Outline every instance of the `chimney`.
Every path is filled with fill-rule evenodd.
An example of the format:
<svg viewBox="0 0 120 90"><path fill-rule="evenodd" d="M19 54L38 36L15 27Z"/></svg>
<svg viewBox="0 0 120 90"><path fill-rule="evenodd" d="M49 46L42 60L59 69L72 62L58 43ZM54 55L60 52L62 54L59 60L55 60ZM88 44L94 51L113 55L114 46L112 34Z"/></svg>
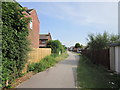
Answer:
<svg viewBox="0 0 120 90"><path fill-rule="evenodd" d="M47 34L50 35L50 32Z"/></svg>

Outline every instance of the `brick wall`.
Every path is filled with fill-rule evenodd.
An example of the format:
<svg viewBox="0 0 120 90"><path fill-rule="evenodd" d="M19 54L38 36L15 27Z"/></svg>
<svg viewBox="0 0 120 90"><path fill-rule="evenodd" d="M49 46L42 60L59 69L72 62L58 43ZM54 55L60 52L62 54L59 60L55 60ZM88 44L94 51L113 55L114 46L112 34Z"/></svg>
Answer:
<svg viewBox="0 0 120 90"><path fill-rule="evenodd" d="M29 33L29 37L28 38L30 39L31 43L31 47L34 48L39 48L39 34L40 28L39 29L40 25L40 24L36 11L37 10L33 10L29 13L31 14L29 15L32 19L32 29L30 29L30 23L28 26L30 30Z"/></svg>

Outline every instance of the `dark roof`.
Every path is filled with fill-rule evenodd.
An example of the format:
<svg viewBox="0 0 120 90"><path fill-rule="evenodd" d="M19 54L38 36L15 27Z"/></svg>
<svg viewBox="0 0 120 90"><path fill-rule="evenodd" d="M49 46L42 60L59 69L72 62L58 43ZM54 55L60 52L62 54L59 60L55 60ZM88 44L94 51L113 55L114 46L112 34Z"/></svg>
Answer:
<svg viewBox="0 0 120 90"><path fill-rule="evenodd" d="M116 46L120 46L120 42L118 43L111 43L110 46L112 47Z"/></svg>
<svg viewBox="0 0 120 90"><path fill-rule="evenodd" d="M28 12L30 12L35 9L27 9Z"/></svg>
<svg viewBox="0 0 120 90"><path fill-rule="evenodd" d="M51 39L51 37L50 33L46 34L40 34L40 39L49 39L49 36Z"/></svg>
<svg viewBox="0 0 120 90"><path fill-rule="evenodd" d="M26 11L30 16L30 12L35 9L27 9Z"/></svg>

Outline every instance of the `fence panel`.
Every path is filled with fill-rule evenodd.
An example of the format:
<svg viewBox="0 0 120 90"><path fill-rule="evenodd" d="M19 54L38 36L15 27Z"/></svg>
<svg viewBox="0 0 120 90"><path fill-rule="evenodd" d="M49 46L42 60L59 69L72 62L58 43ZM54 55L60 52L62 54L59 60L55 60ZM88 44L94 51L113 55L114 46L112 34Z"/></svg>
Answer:
<svg viewBox="0 0 120 90"><path fill-rule="evenodd" d="M93 63L102 65L109 69L110 69L110 60L109 49L105 49L101 50L98 50L94 51L96 50L92 51L88 50L83 50L82 53L84 55L90 59Z"/></svg>
<svg viewBox="0 0 120 90"><path fill-rule="evenodd" d="M22 72L23 73L24 73L28 70L27 69L28 64L35 63L39 62L40 60L47 56L51 54L51 48L34 48L29 52L28 56L28 59L26 65L25 63L25 67Z"/></svg>

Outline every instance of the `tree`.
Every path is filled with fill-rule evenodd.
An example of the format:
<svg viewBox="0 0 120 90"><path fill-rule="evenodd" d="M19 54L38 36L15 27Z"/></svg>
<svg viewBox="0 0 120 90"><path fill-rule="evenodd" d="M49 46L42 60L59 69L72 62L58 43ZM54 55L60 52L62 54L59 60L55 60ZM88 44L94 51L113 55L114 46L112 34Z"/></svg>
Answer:
<svg viewBox="0 0 120 90"><path fill-rule="evenodd" d="M117 35L112 35L114 34L110 35L109 33L105 32L102 34L96 34L98 35L90 34L88 35L89 39L87 39L88 41L88 46L89 46L91 50L97 50L104 49L109 47L109 43L117 41L119 39Z"/></svg>
<svg viewBox="0 0 120 90"><path fill-rule="evenodd" d="M76 43L75 46L75 48L80 48L80 44L78 43Z"/></svg>
<svg viewBox="0 0 120 90"><path fill-rule="evenodd" d="M58 40L51 40L47 42L47 48L51 48L52 49L52 53L60 54L58 53L61 52L61 53L64 52L64 49L60 41Z"/></svg>
<svg viewBox="0 0 120 90"><path fill-rule="evenodd" d="M83 48L83 47L82 43L81 45L78 43L76 43L75 46L75 48Z"/></svg>

